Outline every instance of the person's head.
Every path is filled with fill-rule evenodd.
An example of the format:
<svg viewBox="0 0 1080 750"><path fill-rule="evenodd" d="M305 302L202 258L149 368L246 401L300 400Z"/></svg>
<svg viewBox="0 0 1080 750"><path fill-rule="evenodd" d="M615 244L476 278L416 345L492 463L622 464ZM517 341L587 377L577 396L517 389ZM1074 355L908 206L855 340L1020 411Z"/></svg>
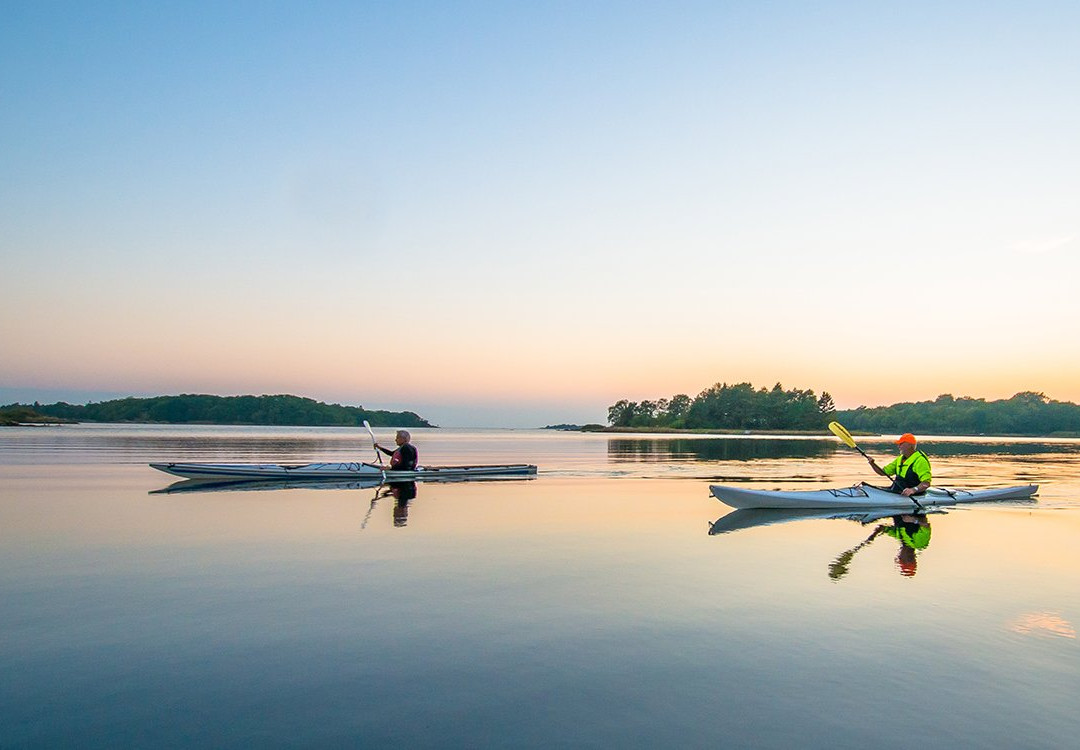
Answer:
<svg viewBox="0 0 1080 750"><path fill-rule="evenodd" d="M902 455L906 457L910 456L916 449L917 441L914 435L910 433L906 433L902 435L895 441Z"/></svg>
<svg viewBox="0 0 1080 750"><path fill-rule="evenodd" d="M409 432L405 430L398 430L396 434L395 439L396 444L400 446L410 442L411 436Z"/></svg>

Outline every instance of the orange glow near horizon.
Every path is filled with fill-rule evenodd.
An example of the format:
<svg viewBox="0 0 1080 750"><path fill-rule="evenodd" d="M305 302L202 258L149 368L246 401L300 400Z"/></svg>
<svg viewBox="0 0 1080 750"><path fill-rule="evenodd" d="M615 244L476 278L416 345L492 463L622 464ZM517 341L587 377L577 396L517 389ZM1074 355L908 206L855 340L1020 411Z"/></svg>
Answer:
<svg viewBox="0 0 1080 750"><path fill-rule="evenodd" d="M5 349L19 354L3 363L0 388L38 388L129 392L133 395L189 392L232 393L286 393L380 408L380 403L482 403L500 407L520 403L579 413L582 419L600 419L617 399L654 400L684 393L692 397L719 382L829 391L840 409L930 400L944 393L996 401L1032 389L1062 401L1080 402L1080 345L1059 332L1060 317L1034 327L995 308L981 324L976 310L953 311L952 336L932 325L918 355L898 356L885 325L855 326L823 305L770 306L753 300L753 293L733 284L723 305L715 306L702 299L632 308L539 304L526 298L516 306L513 291L504 289L451 306L446 299L411 299L398 310L388 296L369 301L347 287L307 290L301 278L302 301L282 293L282 304L267 305L261 293L229 290L221 279L183 294L166 286L157 295L145 289L90 302L80 293L56 300L23 295L0 303L19 305L20 324L5 331ZM888 321L887 310L873 313Z"/></svg>

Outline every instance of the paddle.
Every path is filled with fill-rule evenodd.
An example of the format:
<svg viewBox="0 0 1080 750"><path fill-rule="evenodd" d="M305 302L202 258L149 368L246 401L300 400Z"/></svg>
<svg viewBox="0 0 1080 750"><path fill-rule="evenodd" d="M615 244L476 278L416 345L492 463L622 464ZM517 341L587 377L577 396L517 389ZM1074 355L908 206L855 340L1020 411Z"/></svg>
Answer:
<svg viewBox="0 0 1080 750"><path fill-rule="evenodd" d="M842 553L829 565L829 578L834 581L838 581L848 573L848 569L852 559L857 552L872 542L878 535L884 527L878 526L870 536L853 548Z"/></svg>
<svg viewBox="0 0 1080 750"><path fill-rule="evenodd" d="M873 463L873 459L864 452L856 443L854 439L848 431L841 425L837 422L833 421L828 426L831 431L847 445L856 450L866 458L869 462Z"/></svg>
<svg viewBox="0 0 1080 750"><path fill-rule="evenodd" d="M376 506L377 500L381 497L376 489L376 496L371 500L370 507L365 516L360 526L361 530L365 529L368 524L370 518Z"/></svg>
<svg viewBox="0 0 1080 750"><path fill-rule="evenodd" d="M874 460L863 451L856 443L854 439L848 431L841 425L834 421L829 423L828 428L843 442L850 447L855 449L865 458L870 462L872 466L876 465ZM918 509L923 509L923 505L912 495L907 498L912 501Z"/></svg>
<svg viewBox="0 0 1080 750"><path fill-rule="evenodd" d="M376 506L378 500L385 496L385 495L388 490L384 490L381 483L376 489L375 495L372 499L368 510L361 524L361 530L365 529Z"/></svg>
<svg viewBox="0 0 1080 750"><path fill-rule="evenodd" d="M367 420L363 420L363 424L371 437L374 449L380 466L383 466L383 460L380 452L376 446L377 442L373 432L369 423Z"/></svg>

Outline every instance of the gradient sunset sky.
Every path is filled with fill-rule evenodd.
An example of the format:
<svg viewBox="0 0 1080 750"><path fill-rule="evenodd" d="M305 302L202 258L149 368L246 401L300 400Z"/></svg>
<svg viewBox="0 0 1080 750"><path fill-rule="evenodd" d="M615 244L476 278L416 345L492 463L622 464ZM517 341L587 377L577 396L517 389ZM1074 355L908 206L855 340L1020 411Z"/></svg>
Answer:
<svg viewBox="0 0 1080 750"><path fill-rule="evenodd" d="M364 2L4 3L0 35L0 403L175 393L287 393L378 409L411 409L443 426L534 426L559 422L603 422L613 402L696 394L717 381L829 391L841 408L963 395L997 399L1028 389L1080 402L1080 3L982 2Z"/></svg>

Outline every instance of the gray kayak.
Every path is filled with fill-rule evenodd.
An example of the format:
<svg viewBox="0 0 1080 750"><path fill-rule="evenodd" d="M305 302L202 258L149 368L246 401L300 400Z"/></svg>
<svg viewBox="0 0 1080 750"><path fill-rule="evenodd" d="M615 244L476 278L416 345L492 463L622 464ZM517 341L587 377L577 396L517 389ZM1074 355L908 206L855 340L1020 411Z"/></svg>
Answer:
<svg viewBox="0 0 1080 750"><path fill-rule="evenodd" d="M711 494L725 504L738 509L764 508L777 509L893 509L914 510L920 507L931 507L970 503L1028 499L1038 491L1038 486L1034 484L996 488L968 489L933 487L913 499L880 488L861 484L846 488L814 490L761 490L719 485L710 485Z"/></svg>
<svg viewBox="0 0 1080 750"><path fill-rule="evenodd" d="M315 463L296 465L258 464L161 463L150 463L151 467L170 474L190 479L241 480L265 479L270 480L339 480L356 481L389 477L399 481L418 481L434 478L460 478L490 476L516 476L537 474L537 466L522 464L500 465L446 466L424 466L412 471L389 471L379 465L362 462L342 462L338 463Z"/></svg>

